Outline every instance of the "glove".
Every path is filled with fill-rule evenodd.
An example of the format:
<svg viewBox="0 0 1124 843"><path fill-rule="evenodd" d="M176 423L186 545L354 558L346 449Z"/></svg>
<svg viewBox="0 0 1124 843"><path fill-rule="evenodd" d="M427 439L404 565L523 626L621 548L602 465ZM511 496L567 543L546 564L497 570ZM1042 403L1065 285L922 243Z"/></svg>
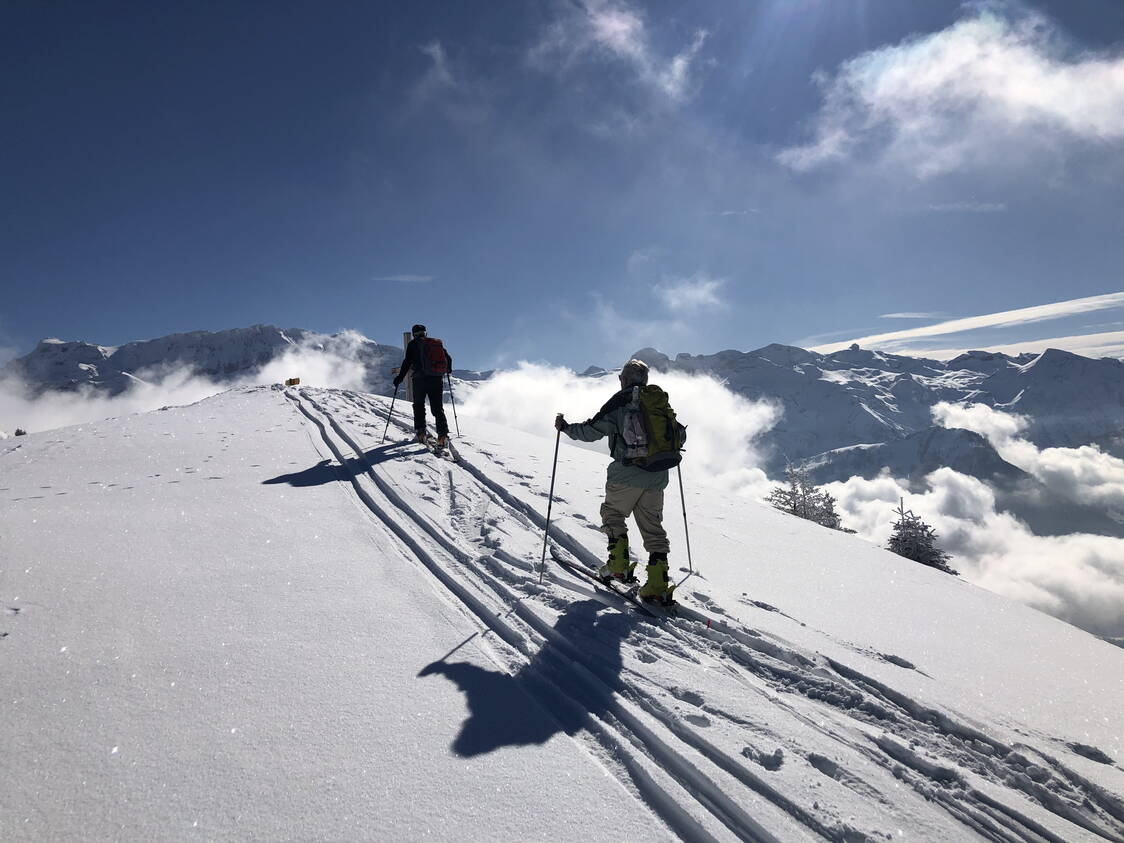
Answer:
<svg viewBox="0 0 1124 843"><path fill-rule="evenodd" d="M565 431L569 425L565 420L562 414L557 414L555 421L555 425L556 430L561 431Z"/></svg>
<svg viewBox="0 0 1124 843"><path fill-rule="evenodd" d="M393 383L396 390L400 385L403 379L401 375L394 377Z"/></svg>

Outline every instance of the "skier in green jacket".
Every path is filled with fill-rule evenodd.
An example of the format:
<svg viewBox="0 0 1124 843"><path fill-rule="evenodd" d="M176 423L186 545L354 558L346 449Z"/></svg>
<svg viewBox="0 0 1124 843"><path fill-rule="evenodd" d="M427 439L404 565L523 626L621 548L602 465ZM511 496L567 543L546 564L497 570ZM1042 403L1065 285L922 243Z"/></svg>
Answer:
<svg viewBox="0 0 1124 843"><path fill-rule="evenodd" d="M662 524L664 490L668 484L668 470L646 470L627 457L625 432L629 416L637 411L639 390L648 386L648 366L638 359L630 359L620 373L620 389L592 418L582 423L567 423L560 413L555 420L556 428L574 440L595 441L607 436L612 461L607 470L606 496L601 508L602 529L608 537L608 561L598 572L604 578L613 578L626 582L632 581L635 564L630 562L626 519L632 514L642 536L644 548L648 553L647 580L639 590L639 596L646 601L671 603L671 588L668 573L669 540Z"/></svg>

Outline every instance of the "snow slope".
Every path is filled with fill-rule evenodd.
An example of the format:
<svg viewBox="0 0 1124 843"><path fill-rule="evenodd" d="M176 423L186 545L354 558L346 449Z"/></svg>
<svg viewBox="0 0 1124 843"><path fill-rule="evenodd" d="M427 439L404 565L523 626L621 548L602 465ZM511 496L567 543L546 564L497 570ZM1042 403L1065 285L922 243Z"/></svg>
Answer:
<svg viewBox="0 0 1124 843"><path fill-rule="evenodd" d="M451 839L1124 840L1123 651L1059 621L846 536L704 487L685 469L696 575L682 583L680 617L650 619L551 562L540 585L538 566L553 441L468 419L453 463L409 443L399 423L381 445L388 401L373 395L334 390L253 388L227 392L198 404L7 440L0 444L0 706L0 839L123 838ZM566 445L559 462L550 554L595 565L605 543L595 524L606 458ZM677 506L668 498L675 568L685 564Z"/></svg>

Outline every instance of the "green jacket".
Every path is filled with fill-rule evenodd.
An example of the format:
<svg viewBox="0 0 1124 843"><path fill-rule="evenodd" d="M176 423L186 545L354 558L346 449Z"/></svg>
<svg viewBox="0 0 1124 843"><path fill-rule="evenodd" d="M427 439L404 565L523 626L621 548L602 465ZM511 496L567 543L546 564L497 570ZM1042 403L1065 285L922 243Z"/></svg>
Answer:
<svg viewBox="0 0 1124 843"><path fill-rule="evenodd" d="M632 465L626 465L621 461L625 448L622 432L626 410L631 402L632 387L617 392L592 418L585 422L568 424L564 432L573 440L592 442L608 436L609 451L613 459L607 470L607 482L639 488L661 490L668 486L668 471L647 471Z"/></svg>

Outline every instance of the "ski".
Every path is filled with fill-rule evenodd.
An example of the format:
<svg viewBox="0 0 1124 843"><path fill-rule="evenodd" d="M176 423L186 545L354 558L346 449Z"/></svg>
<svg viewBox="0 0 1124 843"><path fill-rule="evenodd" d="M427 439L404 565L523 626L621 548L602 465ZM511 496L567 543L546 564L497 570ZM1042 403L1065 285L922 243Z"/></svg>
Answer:
<svg viewBox="0 0 1124 843"><path fill-rule="evenodd" d="M456 457L447 439L445 446L439 445L435 437L427 433L424 444L427 449L437 457L456 463Z"/></svg>
<svg viewBox="0 0 1124 843"><path fill-rule="evenodd" d="M618 597L629 602L636 610L649 617L657 619L674 615L677 604L673 603L669 606L648 603L640 599L636 592L636 588L619 587L616 581L610 579L608 583L592 571L582 566L577 565L552 556L555 562L568 571L591 581L600 587L611 592Z"/></svg>

